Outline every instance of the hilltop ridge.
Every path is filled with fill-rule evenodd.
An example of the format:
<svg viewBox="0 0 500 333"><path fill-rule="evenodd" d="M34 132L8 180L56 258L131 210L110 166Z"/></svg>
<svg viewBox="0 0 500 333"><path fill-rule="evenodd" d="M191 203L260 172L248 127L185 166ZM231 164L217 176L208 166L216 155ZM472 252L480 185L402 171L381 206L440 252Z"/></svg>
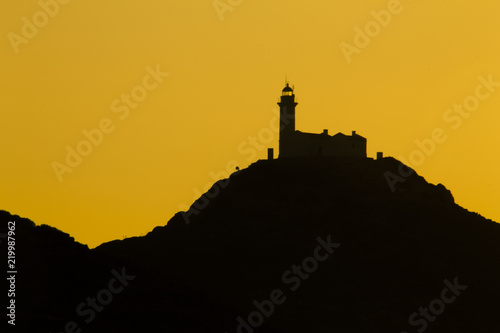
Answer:
<svg viewBox="0 0 500 333"><path fill-rule="evenodd" d="M2 222L14 219L20 224L18 238L24 240L19 250L20 269L30 273L19 278L20 302L31 305L20 307L19 321L25 323L27 329L49 329L60 332L68 321L75 321L83 331L102 332L129 332L155 330L182 332L287 332L414 332L425 327L426 332L488 332L500 329L496 316L500 308L493 295L500 293L500 269L497 258L500 254L500 226L455 204L452 194L441 184L433 185L392 158L375 160L362 158L291 158L257 162L217 183L193 204L189 212L178 212L166 225L157 227L145 236L112 241L91 250L73 240L69 235L47 226L37 226L32 222L4 212L0 215ZM114 274L123 270L134 277L120 294L88 323L76 312L77 306L106 286ZM424 305L427 309L442 294L453 300L430 321L419 311ZM406 171L403 178L390 187L386 172L402 177L401 170Z"/></svg>
<svg viewBox="0 0 500 333"><path fill-rule="evenodd" d="M289 301L265 322L283 332L305 332L315 323L314 332L329 332L331 327L338 327L340 332L383 332L408 328L408 317L426 301L431 301L444 280L456 277L474 287L456 304L458 312L447 311L451 319L434 324L437 333L452 328L458 332L477 329L473 322L496 306L480 310L473 300L488 297L482 292L498 286L484 282L500 276L494 257L500 252L497 242L500 236L500 226L455 204L452 194L442 184L432 185L416 173L412 173L397 183L392 190L388 183L387 172L398 176L402 167L399 161L389 157L379 160L341 157L333 158L262 160L234 174L227 180L221 180L209 191L197 200L189 211L176 214L166 226L156 228L146 236L133 238L103 244L94 251L128 258L160 269L163 273L206 293L219 302L235 307L243 318L255 310L252 301L269 298L268 292L283 285L282 274L294 264L310 256L318 239L331 239L342 246L303 283L298 291L289 295ZM469 311L471 318L455 318L460 311ZM235 317L233 323L235 331L238 323Z"/></svg>

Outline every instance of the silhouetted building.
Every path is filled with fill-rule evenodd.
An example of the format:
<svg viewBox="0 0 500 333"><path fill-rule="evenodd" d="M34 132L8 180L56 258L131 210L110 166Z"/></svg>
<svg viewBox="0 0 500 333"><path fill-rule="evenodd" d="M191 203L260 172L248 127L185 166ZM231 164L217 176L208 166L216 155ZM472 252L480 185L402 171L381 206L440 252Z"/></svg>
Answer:
<svg viewBox="0 0 500 333"><path fill-rule="evenodd" d="M324 129L322 134L306 133L302 132L295 129L295 109L298 103L295 100L294 90L288 84L282 91L281 101L277 104L280 106L280 123L279 158L288 157L327 156L343 156L366 157L366 148L367 140L353 131L351 136L338 133L332 136L328 134L328 130Z"/></svg>

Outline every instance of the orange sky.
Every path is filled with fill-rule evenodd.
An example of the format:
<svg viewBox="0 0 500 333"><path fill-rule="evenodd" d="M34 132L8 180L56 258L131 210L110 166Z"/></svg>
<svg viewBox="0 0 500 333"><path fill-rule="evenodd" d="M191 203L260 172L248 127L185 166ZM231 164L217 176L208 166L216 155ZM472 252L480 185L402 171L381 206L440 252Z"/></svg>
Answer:
<svg viewBox="0 0 500 333"><path fill-rule="evenodd" d="M144 234L157 225L163 225L178 211L187 206L229 168L246 166L267 155L266 147L277 147L277 133L272 131L278 99L286 76L294 86L297 99L297 130L320 133L324 129L348 134L353 130L368 139L368 156L375 156L377 151L413 162L413 167L430 182L445 184L453 193L458 204L500 222L498 155L500 112L500 42L500 3L444 0L336 1L261 0L245 1L123 1L110 3L101 1L31 0L19 2L6 0L0 4L1 51L1 116L0 147L3 157L0 164L0 208L61 229L92 247L111 239ZM87 156L66 162L68 148L83 151ZM427 140L437 128L443 134L433 149ZM95 143L88 146L84 131ZM428 142L423 150L415 142Z"/></svg>

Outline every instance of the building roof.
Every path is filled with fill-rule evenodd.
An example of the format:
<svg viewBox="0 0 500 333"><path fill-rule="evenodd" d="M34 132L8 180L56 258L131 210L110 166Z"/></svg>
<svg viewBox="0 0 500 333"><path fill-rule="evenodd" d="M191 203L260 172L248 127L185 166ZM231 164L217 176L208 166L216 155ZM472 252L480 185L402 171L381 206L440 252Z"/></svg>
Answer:
<svg viewBox="0 0 500 333"><path fill-rule="evenodd" d="M296 130L295 133L301 136L306 136L310 138L310 139L321 140L330 140L336 138L341 138L349 140L362 141L368 141L363 137L357 134L351 135L353 136L347 135L346 135L340 132L332 136L325 133L319 133L321 134L313 133L309 133L303 132Z"/></svg>
<svg viewBox="0 0 500 333"><path fill-rule="evenodd" d="M285 88L281 91L284 91L282 92L289 91L293 92L293 89L289 87L289 84L287 83Z"/></svg>
<svg viewBox="0 0 500 333"><path fill-rule="evenodd" d="M343 134L343 133L340 132L332 136L335 137L342 137L347 138L352 140L361 141L367 141L367 139L355 133L354 132L351 136Z"/></svg>

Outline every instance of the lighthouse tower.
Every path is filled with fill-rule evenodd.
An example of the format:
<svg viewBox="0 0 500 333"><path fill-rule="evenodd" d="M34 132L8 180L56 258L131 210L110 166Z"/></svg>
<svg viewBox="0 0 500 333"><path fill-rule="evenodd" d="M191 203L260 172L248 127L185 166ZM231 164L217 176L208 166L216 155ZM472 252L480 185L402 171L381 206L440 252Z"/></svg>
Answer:
<svg viewBox="0 0 500 333"><path fill-rule="evenodd" d="M295 107L299 103L295 102L295 97L293 89L287 83L285 88L282 91L281 99L278 104L280 108L280 126L279 149L279 157L285 157L291 153L290 149L293 149L293 136L295 132Z"/></svg>

